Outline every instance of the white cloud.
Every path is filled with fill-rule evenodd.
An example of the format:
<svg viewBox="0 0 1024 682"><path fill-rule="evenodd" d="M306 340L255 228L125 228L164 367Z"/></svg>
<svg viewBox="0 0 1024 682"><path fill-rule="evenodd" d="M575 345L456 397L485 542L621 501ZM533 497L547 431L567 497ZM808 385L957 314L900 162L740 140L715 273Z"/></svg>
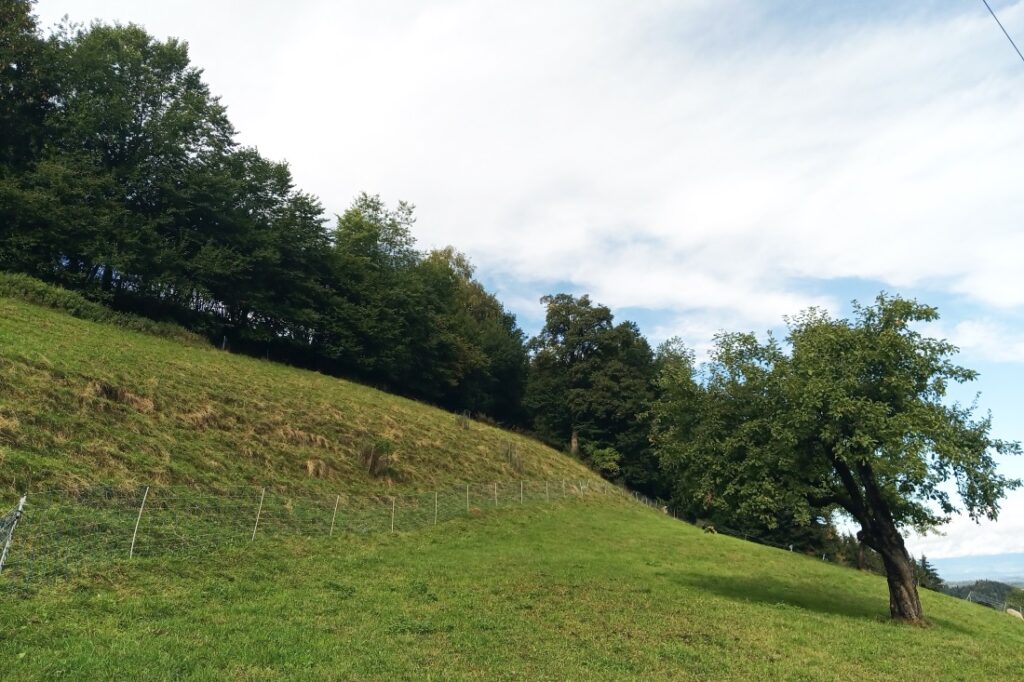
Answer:
<svg viewBox="0 0 1024 682"><path fill-rule="evenodd" d="M1011 327L1004 323L990 319L963 320L954 325L950 340L964 351L980 355L989 360L1000 362L1024 363L1024 331Z"/></svg>
<svg viewBox="0 0 1024 682"><path fill-rule="evenodd" d="M139 19L154 32L188 37L216 92L223 93L244 139L292 162L298 181L338 211L361 189L419 204L419 234L427 245L455 244L468 251L484 271L506 280L528 282L569 281L612 305L710 311L757 326L819 300L804 295L791 278L871 277L896 287L934 281L993 307L1024 305L1024 281L1013 254L1022 252L1024 199L1017 186L1019 160L1024 149L1024 72L1012 61L987 15L973 7L929 17L923 12L885 22L765 28L764 5L748 1L670 3L574 2L479 3L461 0L425 4L315 1L289 3L159 3L41 0L40 13ZM1001 9L1007 26L1024 28L1024 7L1015 5Z"/></svg>
<svg viewBox="0 0 1024 682"><path fill-rule="evenodd" d="M977 555L991 555L1024 552L1024 495L1016 494L1007 498L1003 505L998 522L983 520L976 524L966 517L958 516L939 530L923 537L913 533L907 539L908 549L916 556L926 555L930 558L942 558Z"/></svg>

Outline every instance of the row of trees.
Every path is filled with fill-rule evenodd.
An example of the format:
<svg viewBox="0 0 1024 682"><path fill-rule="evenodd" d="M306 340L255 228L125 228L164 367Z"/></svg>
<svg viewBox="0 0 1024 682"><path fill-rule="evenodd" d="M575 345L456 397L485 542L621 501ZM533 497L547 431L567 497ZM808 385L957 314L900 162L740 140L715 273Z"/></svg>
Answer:
<svg viewBox="0 0 1024 682"><path fill-rule="evenodd" d="M668 495L642 416L655 395L659 358L632 322L615 323L609 308L564 294L546 298L547 324L536 338L528 341L512 314L474 278L472 263L452 247L425 253L416 248L412 205L387 206L378 196L360 195L344 213L329 221L317 198L296 188L288 167L238 143L226 111L189 60L187 44L173 39L160 42L136 25L61 26L48 36L38 31L30 0L0 0L0 123L0 268L21 272L77 290L112 307L178 323L232 349L363 381L455 410L485 415L504 424L530 429L554 445L568 447L606 474L659 497Z"/></svg>
<svg viewBox="0 0 1024 682"><path fill-rule="evenodd" d="M227 113L189 60L187 45L176 40L158 41L137 26L60 27L50 36L40 35L28 0L2 0L0 9L0 268L23 272L78 290L115 307L178 322L236 350L263 355L336 374L342 374L455 409L485 413L509 423L523 422L521 398L526 382L527 356L523 334L508 311L474 279L471 264L452 248L422 254L412 238L413 208L405 203L389 208L376 196L361 195L331 225L317 199L295 187L288 167L237 143Z"/></svg>
<svg viewBox="0 0 1024 682"><path fill-rule="evenodd" d="M691 519L704 518L786 545L817 551L833 547L865 568L877 560L888 577L893 617L916 621L922 617L916 586L922 569L904 548L902 530L939 524L960 506L973 516L996 517L1000 497L1017 483L997 474L992 452L1019 452L1019 446L990 437L990 421L945 400L948 383L973 380L974 373L953 363L954 346L922 335L916 329L938 316L933 308L884 295L846 321L813 309L791 320L785 343L748 334L722 334L704 366L677 341L653 349L633 322L616 322L609 308L567 293L546 297L547 316L541 333L528 341L513 317L474 277L473 265L453 248L424 253L414 245L412 205L387 206L379 197L363 194L332 223L317 199L295 187L288 167L237 143L225 110L190 63L184 42L156 40L138 26L59 27L51 36L38 32L30 0L0 0L0 268L22 272L75 289L116 308L177 322L238 350L365 381L456 410L484 414L506 424L528 428L552 444L567 448L608 477L665 500ZM837 533L833 522L840 513L860 524L855 547Z"/></svg>

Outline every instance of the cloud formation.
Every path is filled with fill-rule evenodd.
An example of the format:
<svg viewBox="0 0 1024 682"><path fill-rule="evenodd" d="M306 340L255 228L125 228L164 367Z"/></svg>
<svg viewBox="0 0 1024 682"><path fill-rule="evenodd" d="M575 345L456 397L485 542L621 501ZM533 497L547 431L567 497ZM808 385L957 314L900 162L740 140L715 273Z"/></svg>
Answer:
<svg viewBox="0 0 1024 682"><path fill-rule="evenodd" d="M1024 552L1024 497L1015 496L1004 502L998 522L986 520L976 523L965 517L956 517L946 526L923 537L912 532L907 539L908 549L916 556L926 555L930 558L944 558L966 556L977 554L995 555Z"/></svg>
<svg viewBox="0 0 1024 682"><path fill-rule="evenodd" d="M199 27L186 1L152 8L134 3L42 0L41 13L134 18L156 30L188 37L215 90L223 93L244 139L291 161L298 181L337 212L361 189L418 203L421 240L427 245L457 244L491 276L515 283L567 282L609 304L721 315L761 327L806 305L837 303L803 293L799 280L860 277L899 287L929 284L995 308L1024 305L1024 287L1016 254L1024 252L1024 199L1015 182L1024 139L1024 76L986 14L971 6L895 14L868 10L824 16L804 2L780 19L777 6L749 1L498 3L451 0L429 4L307 1L281 6L247 3L244 14L203 3L209 21ZM1000 8L1007 26L1024 28L1024 7L1014 4Z"/></svg>

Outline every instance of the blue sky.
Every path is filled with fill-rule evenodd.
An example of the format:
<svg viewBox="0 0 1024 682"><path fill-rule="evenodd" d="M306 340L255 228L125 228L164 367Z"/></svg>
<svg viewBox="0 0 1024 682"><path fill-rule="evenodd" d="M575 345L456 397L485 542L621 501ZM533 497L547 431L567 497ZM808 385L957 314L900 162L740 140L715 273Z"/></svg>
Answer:
<svg viewBox="0 0 1024 682"><path fill-rule="evenodd" d="M810 304L845 313L850 299L869 300L882 289L936 304L944 315L934 331L963 347L962 361L983 374L963 397L981 391L980 407L993 410L997 436L1024 440L1019 387L1024 385L1024 194L1018 185L1024 149L1024 67L980 1L780 0L489 2L458 0L373 2L324 0L278 2L39 0L37 10L45 24L60 18L137 21L157 35L184 37L213 90L222 96L243 142L290 163L298 183L337 213L361 190L417 204L417 235L423 248L454 244L473 258L482 279L517 313L525 330L536 331L542 316L538 296L555 291L586 292L638 324L654 342L678 334L700 352L718 329L766 330ZM1008 499L1001 522L976 527L958 518L943 537L911 538L912 549L935 557L1024 551L1024 491ZM993 2L1010 33L1024 39L1024 1ZM1000 462L1008 475L1024 476L1024 462Z"/></svg>

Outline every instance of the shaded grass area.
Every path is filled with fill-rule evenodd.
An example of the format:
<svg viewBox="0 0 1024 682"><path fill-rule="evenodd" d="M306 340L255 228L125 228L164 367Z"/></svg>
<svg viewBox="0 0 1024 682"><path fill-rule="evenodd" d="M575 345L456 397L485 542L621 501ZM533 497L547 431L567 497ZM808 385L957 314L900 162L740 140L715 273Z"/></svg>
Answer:
<svg viewBox="0 0 1024 682"><path fill-rule="evenodd" d="M212 554L200 560L150 559L118 563L23 596L9 590L1 593L0 678L14 680L55 679L337 680L342 679L496 679L1003 680L1019 679L1024 624L976 605L928 592L922 596L932 625L921 629L888 622L884 580L802 556L700 531L633 504L604 501L491 513L409 534L266 542Z"/></svg>
<svg viewBox="0 0 1024 682"><path fill-rule="evenodd" d="M353 383L307 371L169 340L75 317L16 299L0 297L0 503L8 502L16 491L55 487L67 491L83 490L97 483L125 485L188 485L207 490L232 490L242 486L268 486L276 490L318 494L426 490L460 481L542 480L594 478L583 465L531 439Z"/></svg>

